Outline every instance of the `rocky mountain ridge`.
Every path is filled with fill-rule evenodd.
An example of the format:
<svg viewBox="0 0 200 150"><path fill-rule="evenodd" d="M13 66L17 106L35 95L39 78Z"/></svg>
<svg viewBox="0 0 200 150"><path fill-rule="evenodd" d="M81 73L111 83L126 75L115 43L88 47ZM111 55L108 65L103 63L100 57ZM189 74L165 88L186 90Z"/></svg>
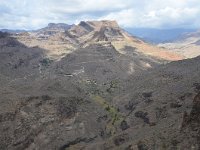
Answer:
<svg viewBox="0 0 200 150"><path fill-rule="evenodd" d="M108 21L82 21L77 25L73 25L64 31L62 30L56 31L51 31L48 27L43 29L39 30L39 32L30 32L26 34L20 34L15 37L21 42L30 47L38 46L48 50L51 49L49 56L55 57L51 55L57 55L57 59L63 55L67 54L81 47L86 47L96 43L104 44L105 43L110 43L114 46L117 51L121 53L125 53L125 47L127 46L131 47L139 52L144 53L144 55L149 55L157 58L171 61L172 60L179 60L184 58L180 55L176 54L172 52L169 52L164 49L156 47L152 45L148 44L137 38L130 35L124 30L119 27L116 21Z"/></svg>

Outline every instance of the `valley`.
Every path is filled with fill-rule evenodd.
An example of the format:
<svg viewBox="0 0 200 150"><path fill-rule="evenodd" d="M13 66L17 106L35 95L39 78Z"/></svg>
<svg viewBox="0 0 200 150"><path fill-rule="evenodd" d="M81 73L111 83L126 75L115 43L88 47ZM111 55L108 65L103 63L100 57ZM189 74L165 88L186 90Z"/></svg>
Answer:
<svg viewBox="0 0 200 150"><path fill-rule="evenodd" d="M200 114L199 110L200 106L199 98L200 88L200 58L197 54L190 51L193 55L172 50L168 50L166 46L161 45L157 46L147 43L140 39L130 34L120 27L116 21L104 20L102 21L81 21L78 25L57 24L51 23L46 27L38 30L18 33L8 33L0 32L0 104L0 149L5 150L21 150L25 149L30 150L38 149L47 150L51 149L66 150L68 149L73 150L92 150L96 149L103 150L111 149L118 150L179 149L191 149L198 150L200 147L199 139L200 131Z"/></svg>

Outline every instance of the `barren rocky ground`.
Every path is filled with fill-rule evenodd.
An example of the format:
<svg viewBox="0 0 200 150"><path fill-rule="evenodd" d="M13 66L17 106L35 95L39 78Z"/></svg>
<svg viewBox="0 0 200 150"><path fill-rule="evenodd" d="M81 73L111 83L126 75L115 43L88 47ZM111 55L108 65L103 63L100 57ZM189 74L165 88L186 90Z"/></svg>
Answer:
<svg viewBox="0 0 200 150"><path fill-rule="evenodd" d="M199 137L200 128L199 114L200 100L199 96L200 88L200 57L184 60L181 56L150 45L136 38L131 36L119 27L116 22L105 21L101 22L93 22L81 22L78 26L77 24L61 31L53 25L53 28L49 27L35 32L15 34L10 34L0 33L0 133L0 149L19 150L25 149L30 150L43 150L56 149L60 150L73 149L77 150L81 149L92 150L97 149L101 150L108 149L140 150L153 149L193 149L197 150L200 148ZM49 30L54 31L49 34Z"/></svg>

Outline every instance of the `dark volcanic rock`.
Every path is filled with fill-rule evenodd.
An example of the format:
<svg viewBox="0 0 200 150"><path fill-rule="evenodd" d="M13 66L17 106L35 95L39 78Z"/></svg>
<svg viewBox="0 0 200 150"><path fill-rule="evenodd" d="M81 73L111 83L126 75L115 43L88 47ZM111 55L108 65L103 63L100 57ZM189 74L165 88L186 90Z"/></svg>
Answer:
<svg viewBox="0 0 200 150"><path fill-rule="evenodd" d="M136 113L135 111L135 117L143 119L145 123L149 124L149 118L147 117L148 113L146 112L141 111L137 111Z"/></svg>
<svg viewBox="0 0 200 150"><path fill-rule="evenodd" d="M125 130L129 128L130 127L126 121L124 120L123 120L120 125L120 128L123 130Z"/></svg>
<svg viewBox="0 0 200 150"><path fill-rule="evenodd" d="M68 118L74 117L74 116L77 111L78 107L80 107L80 105L83 101L83 99L82 98L74 97L65 98L67 97L61 97L58 102L58 107L57 109L58 113L61 117Z"/></svg>

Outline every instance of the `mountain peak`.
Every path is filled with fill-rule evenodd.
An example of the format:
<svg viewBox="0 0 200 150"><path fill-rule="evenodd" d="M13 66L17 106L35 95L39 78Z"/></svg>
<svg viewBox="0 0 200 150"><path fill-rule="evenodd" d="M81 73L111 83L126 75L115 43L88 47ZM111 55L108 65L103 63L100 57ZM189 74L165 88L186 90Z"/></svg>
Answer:
<svg viewBox="0 0 200 150"><path fill-rule="evenodd" d="M68 32L70 32L70 34L75 35L73 36L79 37L89 33L92 32L100 31L103 27L104 29L106 28L119 29L119 27L116 21L104 20L100 21L82 21L77 25L73 25L72 28L70 28Z"/></svg>
<svg viewBox="0 0 200 150"><path fill-rule="evenodd" d="M82 27L89 31L96 30L94 29L98 30L103 27L118 28L119 28L119 27L118 23L114 20L103 20L99 21L82 21L77 25Z"/></svg>
<svg viewBox="0 0 200 150"><path fill-rule="evenodd" d="M56 29L66 29L66 30L72 25L70 25L63 23L49 23L47 27L45 28Z"/></svg>
<svg viewBox="0 0 200 150"><path fill-rule="evenodd" d="M49 23L48 26L45 27L41 29L35 31L39 34L37 35L41 35L48 36L53 35L60 32L63 32L69 29L72 25L64 24L66 23Z"/></svg>
<svg viewBox="0 0 200 150"><path fill-rule="evenodd" d="M52 27L63 26L61 27L70 26L68 24L62 23L50 23L49 22L48 27Z"/></svg>
<svg viewBox="0 0 200 150"><path fill-rule="evenodd" d="M93 26L98 28L99 27L108 27L119 28L119 26L117 22L118 21L112 20L103 20L99 21L87 21L87 23Z"/></svg>

